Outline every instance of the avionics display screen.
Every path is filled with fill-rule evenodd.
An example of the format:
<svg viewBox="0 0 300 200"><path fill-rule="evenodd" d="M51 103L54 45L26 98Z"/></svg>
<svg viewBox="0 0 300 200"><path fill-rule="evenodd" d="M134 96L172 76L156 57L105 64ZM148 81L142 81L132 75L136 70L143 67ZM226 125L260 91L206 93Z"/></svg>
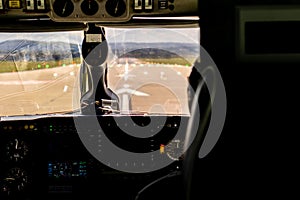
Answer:
<svg viewBox="0 0 300 200"><path fill-rule="evenodd" d="M300 53L300 21L273 21L269 22L249 22L245 23L245 50L247 54L285 54Z"/></svg>
<svg viewBox="0 0 300 200"><path fill-rule="evenodd" d="M48 162L48 177L51 178L55 178L62 179L66 178L68 179L74 177L86 177L87 175L87 165L86 161L73 161L65 162L67 161L62 162L58 161L51 161L53 162Z"/></svg>
<svg viewBox="0 0 300 200"><path fill-rule="evenodd" d="M300 30L300 7L296 5L260 5L246 6L236 6L236 16L237 20L236 29L236 58L238 62L255 63L295 63L299 63L300 59L300 36L299 38Z"/></svg>

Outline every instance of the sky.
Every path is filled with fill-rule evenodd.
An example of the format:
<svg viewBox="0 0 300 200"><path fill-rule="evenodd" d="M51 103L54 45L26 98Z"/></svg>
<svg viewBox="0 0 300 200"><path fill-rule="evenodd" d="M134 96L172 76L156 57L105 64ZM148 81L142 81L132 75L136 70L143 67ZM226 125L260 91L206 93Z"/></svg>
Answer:
<svg viewBox="0 0 300 200"><path fill-rule="evenodd" d="M68 32L53 32L33 33L0 33L0 42L2 42L8 40L17 40L21 39L41 41L58 41L76 43L82 43L83 35L83 31L70 31Z"/></svg>
<svg viewBox="0 0 300 200"><path fill-rule="evenodd" d="M137 42L141 43L146 42L160 43L165 42L192 43L200 44L200 28L163 28L133 28L129 29L119 28L106 28L106 36L107 40L118 42Z"/></svg>

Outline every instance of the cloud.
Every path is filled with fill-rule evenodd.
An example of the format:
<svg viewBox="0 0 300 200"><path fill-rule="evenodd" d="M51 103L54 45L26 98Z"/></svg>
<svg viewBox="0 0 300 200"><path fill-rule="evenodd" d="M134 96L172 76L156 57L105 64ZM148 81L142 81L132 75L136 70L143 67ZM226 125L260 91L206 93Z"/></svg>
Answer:
<svg viewBox="0 0 300 200"><path fill-rule="evenodd" d="M200 29L198 28L171 28L126 28L128 29L120 28L106 28L106 39L110 42L127 42L150 43L166 43L170 42L187 43L193 43L200 44Z"/></svg>

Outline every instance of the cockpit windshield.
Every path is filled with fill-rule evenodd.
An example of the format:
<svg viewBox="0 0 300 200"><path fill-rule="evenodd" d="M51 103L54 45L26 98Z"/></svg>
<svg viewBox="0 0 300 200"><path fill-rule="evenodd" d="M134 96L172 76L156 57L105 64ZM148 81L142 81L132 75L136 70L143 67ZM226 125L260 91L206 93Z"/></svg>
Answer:
<svg viewBox="0 0 300 200"><path fill-rule="evenodd" d="M141 113L154 114L189 115L188 98L188 79L193 65L199 54L200 28L183 28L179 29L171 28L105 28L105 35L108 46L108 57L104 64L107 69L106 77L107 85L119 98L119 113L124 114ZM85 32L81 31L26 33L0 33L0 116L26 116L63 113L73 113L80 110L80 96L84 93L80 74L83 61L81 50Z"/></svg>
<svg viewBox="0 0 300 200"><path fill-rule="evenodd" d="M111 51L108 66L108 86L117 93L120 99L120 105L121 113L139 113L177 115L189 115L188 98L187 88L189 87L188 79L195 61L198 57L200 52L200 32L199 28L146 28L124 29L108 28L106 31L108 43Z"/></svg>
<svg viewBox="0 0 300 200"><path fill-rule="evenodd" d="M0 116L35 115L39 114L60 113L64 113L73 111L79 108L79 101L75 100L79 98L78 74L82 60L81 55L81 46L83 38L83 31L72 31L68 32L56 32L34 33L0 33Z"/></svg>

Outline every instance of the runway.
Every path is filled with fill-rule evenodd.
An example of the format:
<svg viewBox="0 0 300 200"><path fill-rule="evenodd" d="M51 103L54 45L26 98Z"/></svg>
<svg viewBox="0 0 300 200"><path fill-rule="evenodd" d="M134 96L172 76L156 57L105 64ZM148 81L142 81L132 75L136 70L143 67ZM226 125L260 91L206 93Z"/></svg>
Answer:
<svg viewBox="0 0 300 200"><path fill-rule="evenodd" d="M183 114L188 115L189 113L187 92L188 84L187 78L191 72L191 67L177 65L159 64L147 63L149 64L138 64L127 64L127 67L123 65L111 67L109 69L108 86L119 95L121 102L120 101L122 111L126 112L126 108L131 107L132 112L138 112L166 114ZM121 97L126 95L128 96L123 103ZM127 91L123 90L127 87ZM132 105L125 105L129 103ZM126 99L130 99L130 101L126 100Z"/></svg>
<svg viewBox="0 0 300 200"><path fill-rule="evenodd" d="M0 116L25 115L45 114L53 112L68 112L74 109L78 108L79 104L73 103L73 99L76 100L74 91L78 90L77 77L79 71L79 67L75 65L70 65L70 66L50 68L51 69L43 69L28 71L5 73L0 73Z"/></svg>
<svg viewBox="0 0 300 200"><path fill-rule="evenodd" d="M187 90L188 85L187 78L191 71L191 67L162 64L145 63L141 64L136 63L134 64L110 65L108 73L108 86L119 95L120 99L121 113L125 114L129 112L141 112L157 114L189 114ZM70 112L80 107L80 96L78 80L80 65L71 65L67 66L18 72L0 73L0 116L30 115L54 113L61 113Z"/></svg>

